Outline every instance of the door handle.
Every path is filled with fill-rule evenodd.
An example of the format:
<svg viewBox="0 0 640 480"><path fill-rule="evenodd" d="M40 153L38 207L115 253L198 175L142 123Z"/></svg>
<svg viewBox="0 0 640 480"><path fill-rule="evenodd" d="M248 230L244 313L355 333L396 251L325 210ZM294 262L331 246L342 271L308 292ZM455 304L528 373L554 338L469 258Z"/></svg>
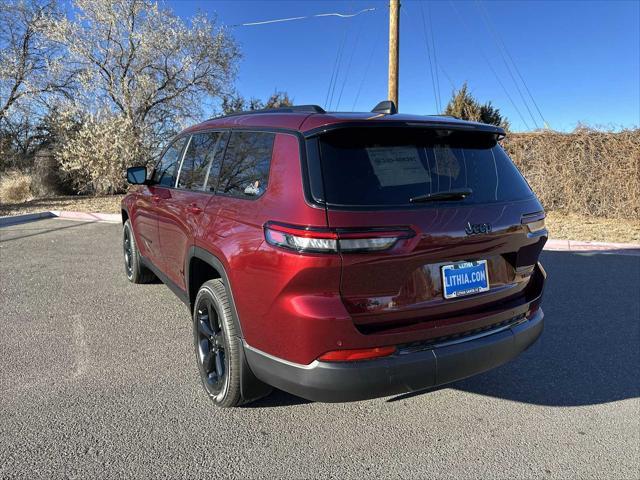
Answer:
<svg viewBox="0 0 640 480"><path fill-rule="evenodd" d="M202 213L202 209L195 204L190 204L186 209L188 213L197 214L195 215Z"/></svg>

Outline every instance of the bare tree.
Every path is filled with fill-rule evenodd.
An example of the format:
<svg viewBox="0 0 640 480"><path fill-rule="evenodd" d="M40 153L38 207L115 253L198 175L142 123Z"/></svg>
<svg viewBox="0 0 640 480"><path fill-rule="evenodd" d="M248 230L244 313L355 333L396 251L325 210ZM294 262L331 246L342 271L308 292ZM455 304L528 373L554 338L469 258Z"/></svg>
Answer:
<svg viewBox="0 0 640 480"><path fill-rule="evenodd" d="M280 91L276 91L264 102L259 99L252 97L248 100L240 95L236 94L231 95L223 99L222 106L223 114L229 114L246 110L250 111L254 110L285 107L293 105L293 101L290 98L287 92Z"/></svg>
<svg viewBox="0 0 640 480"><path fill-rule="evenodd" d="M73 72L69 71L61 75L61 59L59 47L47 39L50 24L60 15L55 1L23 0L5 0L0 5L0 122L7 120L12 110L22 103L46 102L49 94L69 94L73 81Z"/></svg>
<svg viewBox="0 0 640 480"><path fill-rule="evenodd" d="M134 130L139 141L154 139L161 140L176 131L182 121L197 118L202 112L205 101L223 98L230 92L236 69L239 51L233 39L226 31L204 16L197 16L188 23L151 0L75 0L76 17L60 19L56 25L54 38L69 50L68 68L80 71L81 88L77 96L83 108L94 112L104 109L123 117Z"/></svg>

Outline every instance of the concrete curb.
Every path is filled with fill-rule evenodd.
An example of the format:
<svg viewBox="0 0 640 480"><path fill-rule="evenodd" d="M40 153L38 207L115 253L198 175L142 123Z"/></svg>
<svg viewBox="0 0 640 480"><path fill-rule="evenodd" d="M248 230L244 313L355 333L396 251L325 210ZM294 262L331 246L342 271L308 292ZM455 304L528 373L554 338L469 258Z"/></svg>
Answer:
<svg viewBox="0 0 640 480"><path fill-rule="evenodd" d="M94 213L79 212L61 211L51 211L52 214L59 218L78 220L95 221L115 223L118 223L122 221L122 218L120 214Z"/></svg>
<svg viewBox="0 0 640 480"><path fill-rule="evenodd" d="M551 251L561 251L582 252L629 255L636 255L640 256L640 244L605 242L596 242L569 240L553 239L549 239L545 245L544 250Z"/></svg>
<svg viewBox="0 0 640 480"><path fill-rule="evenodd" d="M42 212L34 213L20 215L10 216L4 216L0 217L0 227L5 226L13 225L37 220L47 218L52 218L57 216L53 212L47 211Z"/></svg>
<svg viewBox="0 0 640 480"><path fill-rule="evenodd" d="M59 211L45 211L43 212L33 213L20 215L0 217L0 227L13 225L49 218L60 218L72 220L93 221L97 222L120 223L122 217L118 214L94 213Z"/></svg>

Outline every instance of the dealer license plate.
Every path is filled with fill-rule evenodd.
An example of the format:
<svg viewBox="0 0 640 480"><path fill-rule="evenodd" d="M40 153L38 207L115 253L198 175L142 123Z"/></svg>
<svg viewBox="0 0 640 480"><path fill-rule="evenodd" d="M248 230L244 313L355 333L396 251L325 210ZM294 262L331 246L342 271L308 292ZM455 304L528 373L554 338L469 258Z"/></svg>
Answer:
<svg viewBox="0 0 640 480"><path fill-rule="evenodd" d="M487 260L481 260L470 262L463 262L441 266L443 286L443 293L445 299L457 298L490 290L488 275Z"/></svg>

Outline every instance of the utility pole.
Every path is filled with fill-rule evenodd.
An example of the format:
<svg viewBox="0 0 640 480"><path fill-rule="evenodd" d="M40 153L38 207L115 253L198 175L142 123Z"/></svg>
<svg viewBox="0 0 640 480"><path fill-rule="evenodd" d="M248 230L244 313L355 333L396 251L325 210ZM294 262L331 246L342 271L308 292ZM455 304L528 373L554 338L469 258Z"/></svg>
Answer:
<svg viewBox="0 0 640 480"><path fill-rule="evenodd" d="M394 102L397 108L398 104L399 74L399 34L400 0L390 0L389 5L389 60L388 83L388 99Z"/></svg>

